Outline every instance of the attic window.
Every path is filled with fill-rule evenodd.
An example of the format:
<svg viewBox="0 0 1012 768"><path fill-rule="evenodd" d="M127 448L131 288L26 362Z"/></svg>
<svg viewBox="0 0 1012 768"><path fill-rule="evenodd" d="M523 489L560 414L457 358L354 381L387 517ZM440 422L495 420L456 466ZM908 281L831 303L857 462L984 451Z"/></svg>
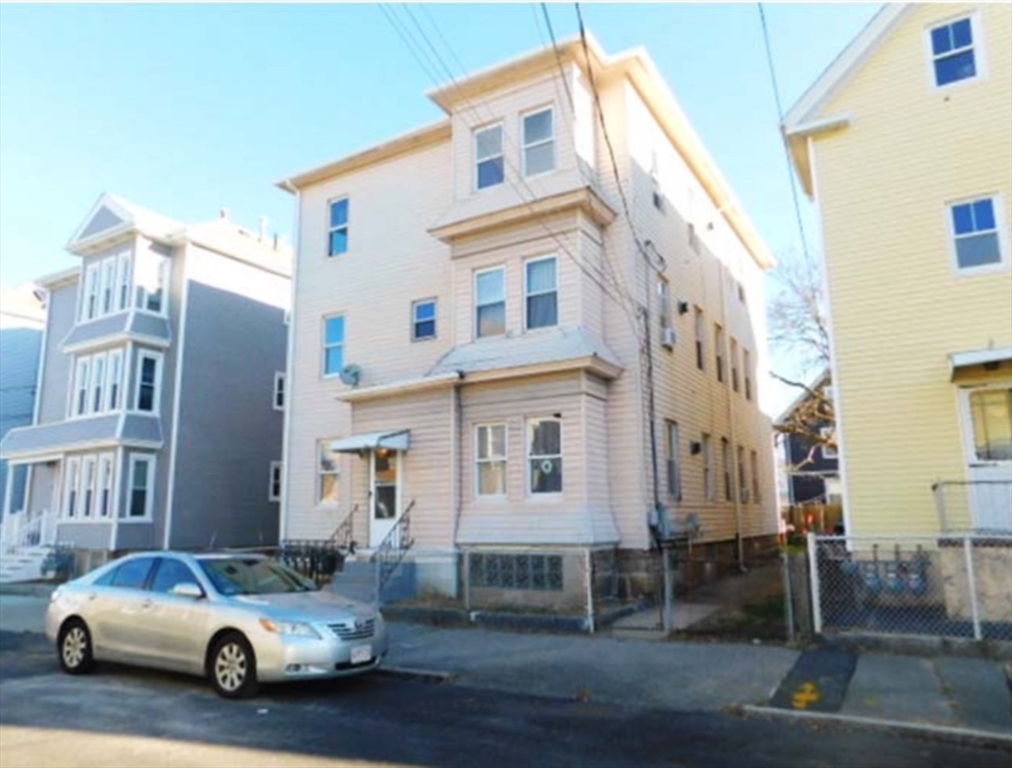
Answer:
<svg viewBox="0 0 1012 768"><path fill-rule="evenodd" d="M959 19L930 29L930 40L935 86L940 87L962 80L975 78L978 74L974 41L974 26L972 16Z"/></svg>

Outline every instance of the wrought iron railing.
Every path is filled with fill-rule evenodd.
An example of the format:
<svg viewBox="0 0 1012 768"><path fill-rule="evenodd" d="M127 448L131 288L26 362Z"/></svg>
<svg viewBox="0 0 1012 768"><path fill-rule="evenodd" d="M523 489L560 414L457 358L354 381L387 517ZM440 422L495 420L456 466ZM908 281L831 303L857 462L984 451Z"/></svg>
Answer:
<svg viewBox="0 0 1012 768"><path fill-rule="evenodd" d="M416 502L412 499L391 530L376 549L372 559L377 565L376 578L377 582L376 595L378 602L384 587L396 571L414 542L410 532L410 514Z"/></svg>
<svg viewBox="0 0 1012 768"><path fill-rule="evenodd" d="M353 522L360 505L355 504L350 512L336 528L331 535L329 540L336 542L341 549L347 554L354 554L357 547L357 543L353 538L354 529Z"/></svg>
<svg viewBox="0 0 1012 768"><path fill-rule="evenodd" d="M281 541L278 550L278 559L304 576L313 580L319 584L330 579L335 572L342 569L345 560L349 554L354 554L357 544L353 538L353 522L359 507L355 505L350 512L327 539L291 539Z"/></svg>

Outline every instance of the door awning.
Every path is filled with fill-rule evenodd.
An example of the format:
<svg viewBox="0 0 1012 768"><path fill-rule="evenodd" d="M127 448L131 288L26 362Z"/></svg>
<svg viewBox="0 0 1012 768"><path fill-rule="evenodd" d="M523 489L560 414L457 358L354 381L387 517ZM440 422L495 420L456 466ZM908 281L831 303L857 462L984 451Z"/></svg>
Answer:
<svg viewBox="0 0 1012 768"><path fill-rule="evenodd" d="M1012 359L1012 346L954 353L949 356L952 375L959 369L977 365L1000 362Z"/></svg>
<svg viewBox="0 0 1012 768"><path fill-rule="evenodd" d="M361 453L382 448L401 451L406 451L409 446L409 430L403 430L379 432L356 435L330 442L331 451L346 453Z"/></svg>

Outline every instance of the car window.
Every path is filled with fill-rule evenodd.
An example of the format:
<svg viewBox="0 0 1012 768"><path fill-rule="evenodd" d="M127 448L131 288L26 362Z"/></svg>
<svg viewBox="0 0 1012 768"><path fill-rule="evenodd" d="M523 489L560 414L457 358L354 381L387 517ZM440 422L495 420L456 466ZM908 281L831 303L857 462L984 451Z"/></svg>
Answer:
<svg viewBox="0 0 1012 768"><path fill-rule="evenodd" d="M316 585L285 566L269 559L237 557L233 558L198 559L200 567L213 584L216 590L224 595L251 594L267 594L310 591L317 589Z"/></svg>
<svg viewBox="0 0 1012 768"><path fill-rule="evenodd" d="M119 568L111 568L93 581L93 585L98 586L110 586Z"/></svg>
<svg viewBox="0 0 1012 768"><path fill-rule="evenodd" d="M151 591L164 593L168 593L178 584L193 584L199 587L199 583L191 570L186 564L171 558L161 558L150 587Z"/></svg>
<svg viewBox="0 0 1012 768"><path fill-rule="evenodd" d="M116 569L110 583L112 587L139 589L143 587L154 561L154 557L142 557L125 562Z"/></svg>

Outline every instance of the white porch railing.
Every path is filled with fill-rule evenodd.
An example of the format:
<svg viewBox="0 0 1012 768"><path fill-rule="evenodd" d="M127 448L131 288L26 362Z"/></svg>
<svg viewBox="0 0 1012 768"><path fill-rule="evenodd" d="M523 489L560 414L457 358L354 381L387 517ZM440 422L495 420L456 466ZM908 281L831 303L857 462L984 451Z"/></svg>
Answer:
<svg viewBox="0 0 1012 768"><path fill-rule="evenodd" d="M48 510L44 510L31 516L23 510L11 514L5 515L0 530L0 552L8 553L18 548L38 546L51 546L55 543L56 533L56 517Z"/></svg>

